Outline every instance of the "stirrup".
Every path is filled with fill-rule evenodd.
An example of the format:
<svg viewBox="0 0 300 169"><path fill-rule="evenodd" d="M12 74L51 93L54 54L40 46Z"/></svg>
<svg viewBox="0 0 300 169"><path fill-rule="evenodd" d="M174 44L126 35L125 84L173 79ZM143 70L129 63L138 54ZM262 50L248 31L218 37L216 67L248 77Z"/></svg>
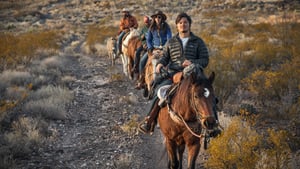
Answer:
<svg viewBox="0 0 300 169"><path fill-rule="evenodd" d="M154 130L153 128L152 130L152 123L151 126L147 126L149 127L149 130L145 130L142 126L144 125L148 125L147 122L148 124L149 116L148 116L140 123L139 123L138 127L139 131L143 132L141 133L152 135Z"/></svg>

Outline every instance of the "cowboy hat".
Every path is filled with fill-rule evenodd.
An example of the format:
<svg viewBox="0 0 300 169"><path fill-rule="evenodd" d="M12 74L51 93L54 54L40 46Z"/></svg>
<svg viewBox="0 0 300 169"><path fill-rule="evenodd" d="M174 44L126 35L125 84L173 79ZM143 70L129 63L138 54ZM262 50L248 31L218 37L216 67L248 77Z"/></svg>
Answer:
<svg viewBox="0 0 300 169"><path fill-rule="evenodd" d="M122 9L123 14L125 12L129 12L129 9L125 8Z"/></svg>
<svg viewBox="0 0 300 169"><path fill-rule="evenodd" d="M163 20L166 20L167 18L167 17L162 11L158 10L156 11L155 12L152 16L151 14L151 18L153 18L159 15L163 17Z"/></svg>

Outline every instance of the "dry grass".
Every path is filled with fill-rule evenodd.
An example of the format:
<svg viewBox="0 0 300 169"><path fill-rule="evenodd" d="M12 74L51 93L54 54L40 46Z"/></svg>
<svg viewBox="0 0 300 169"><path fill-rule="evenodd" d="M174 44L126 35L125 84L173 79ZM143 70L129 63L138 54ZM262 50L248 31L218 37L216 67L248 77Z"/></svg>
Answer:
<svg viewBox="0 0 300 169"><path fill-rule="evenodd" d="M125 124L121 126L121 129L125 132L131 134L135 134L137 130L138 124L139 123L138 120L139 120L138 117L139 119L138 115L133 115L130 120L131 121L129 121Z"/></svg>
<svg viewBox="0 0 300 169"><path fill-rule="evenodd" d="M2 39L0 42L0 64L3 66L1 70L8 68L14 67L19 64L29 63L35 56L34 54L38 48L39 49L43 48L46 49L58 49L58 46L59 47L57 43L59 39L58 36L58 31L47 31L43 32L26 33L19 35L14 35L10 33L0 33L0 39Z"/></svg>
<svg viewBox="0 0 300 169"><path fill-rule="evenodd" d="M35 114L35 116L41 115L47 118L53 119L57 119L61 120L66 119L67 115L65 109L65 105L73 99L73 93L68 90L64 88L51 86L47 86L31 93L28 97L29 101L25 104L24 109L26 111Z"/></svg>

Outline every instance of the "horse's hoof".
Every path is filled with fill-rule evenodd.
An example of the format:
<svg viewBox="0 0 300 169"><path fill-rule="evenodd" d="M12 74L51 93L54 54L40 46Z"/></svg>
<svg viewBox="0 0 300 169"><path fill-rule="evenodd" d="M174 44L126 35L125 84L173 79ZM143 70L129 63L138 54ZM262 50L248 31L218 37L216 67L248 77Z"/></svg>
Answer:
<svg viewBox="0 0 300 169"><path fill-rule="evenodd" d="M213 129L215 130L209 134L211 138L212 137L214 138L221 134L221 131L218 127L217 129Z"/></svg>
<svg viewBox="0 0 300 169"><path fill-rule="evenodd" d="M148 97L148 89L144 88L143 96L146 98Z"/></svg>
<svg viewBox="0 0 300 169"><path fill-rule="evenodd" d="M142 84L140 82L136 84L135 89L140 90L142 88Z"/></svg>

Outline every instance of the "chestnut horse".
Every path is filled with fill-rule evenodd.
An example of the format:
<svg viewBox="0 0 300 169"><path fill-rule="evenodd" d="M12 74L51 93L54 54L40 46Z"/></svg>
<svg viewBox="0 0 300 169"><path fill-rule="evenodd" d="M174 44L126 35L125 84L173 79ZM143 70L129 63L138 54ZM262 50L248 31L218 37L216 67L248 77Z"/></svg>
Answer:
<svg viewBox="0 0 300 169"><path fill-rule="evenodd" d="M215 76L214 71L208 79L203 73L192 73L191 75L184 78L179 82L175 93L167 105L161 109L158 118L160 128L165 138L165 143L168 156L168 168L173 169L182 168L183 153L186 145L188 149L188 158L187 156L188 169L194 169L196 160L200 150L201 144L200 140L209 132L213 132L217 127L216 118L213 111L213 99L215 99L214 92L212 85Z"/></svg>
<svg viewBox="0 0 300 169"><path fill-rule="evenodd" d="M136 36L129 39L128 43L127 52L127 56L129 60L128 61L128 72L130 72L130 74L129 74L132 80L133 78L134 80L134 72L133 68L135 63L134 64L136 50L142 45L142 43L139 36ZM139 75L137 73L136 75L136 79L137 79Z"/></svg>
<svg viewBox="0 0 300 169"><path fill-rule="evenodd" d="M148 58L147 63L145 67L145 85L144 90L146 90L146 93L150 94L149 92L151 89L151 84L153 80L154 80L156 75L155 70L155 66L160 58L162 57L163 51L160 49L154 49L152 53L148 53Z"/></svg>

